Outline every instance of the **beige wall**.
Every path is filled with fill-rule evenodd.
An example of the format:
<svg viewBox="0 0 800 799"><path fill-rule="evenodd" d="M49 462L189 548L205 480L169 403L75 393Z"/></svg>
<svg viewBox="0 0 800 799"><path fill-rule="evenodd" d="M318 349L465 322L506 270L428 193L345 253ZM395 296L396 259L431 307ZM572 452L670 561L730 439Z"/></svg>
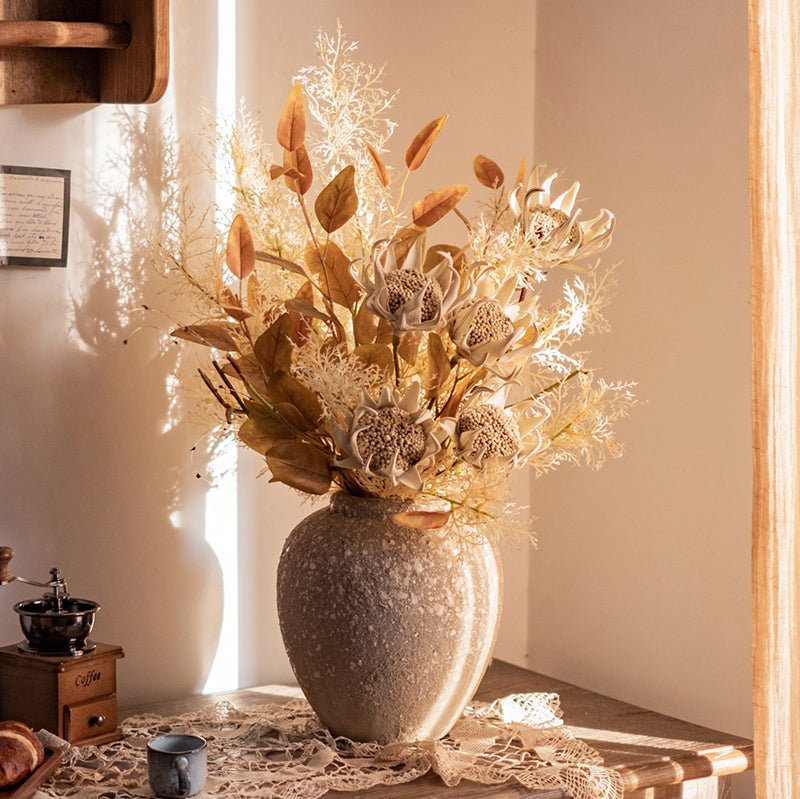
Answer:
<svg viewBox="0 0 800 799"><path fill-rule="evenodd" d="M498 655L574 681L707 724L745 732L748 718L748 536L746 108L744 2L726 3L587 2L540 0L536 59L536 6L528 2L298 2L289 7L239 0L239 89L271 133L293 74L313 58L313 35L340 20L366 62L387 63L386 84L402 89L393 113L400 125L391 156L398 158L419 126L445 111L452 115L415 188L420 192L468 178L473 155L485 152L513 173L521 155L546 161L583 181L587 207L602 203L617 212L621 224L610 259L623 259L622 288L611 313L614 333L591 345L607 376L638 379L645 404L620 429L628 455L599 474L571 470L518 489L523 499L531 491L540 548L508 557L506 608ZM202 537L204 490L188 455L197 431L168 425L169 397L165 384L175 355L162 349L153 323L131 310L159 287L148 267L127 253L116 237L141 236L124 218L110 237L103 201L110 153L154 177L160 164L152 149L131 153L112 107L0 108L1 162L72 169L74 186L70 261L66 270L0 270L0 356L5 384L0 396L0 541L18 550L13 567L21 575L44 576L51 565L63 567L74 593L101 601L96 637L124 645L127 655L120 668L122 704L200 689L213 655L221 605L220 569ZM307 511L289 492L255 479L258 463L246 452L241 459L239 515L242 529L242 684L289 679L274 615L274 569L284 534ZM197 100L214 97L216 2L173 0L173 69L168 96L144 115L156 123L175 110L183 133L198 129ZM14 585L0 589L0 643L19 639L12 602L31 596L30 588Z"/></svg>
<svg viewBox="0 0 800 799"><path fill-rule="evenodd" d="M606 378L636 379L643 404L618 429L627 446L625 457L599 472L560 472L533 485L533 506L539 515L540 547L531 560L529 652L532 666L618 697L709 726L745 734L750 733L749 542L751 472L749 426L749 260L747 162L747 10L745 0L678 0L672 2L540 0L538 7L536 135L537 155L582 182L586 209L602 203L618 214L615 242L605 259L622 261L620 292L609 313L613 333L589 345Z"/></svg>

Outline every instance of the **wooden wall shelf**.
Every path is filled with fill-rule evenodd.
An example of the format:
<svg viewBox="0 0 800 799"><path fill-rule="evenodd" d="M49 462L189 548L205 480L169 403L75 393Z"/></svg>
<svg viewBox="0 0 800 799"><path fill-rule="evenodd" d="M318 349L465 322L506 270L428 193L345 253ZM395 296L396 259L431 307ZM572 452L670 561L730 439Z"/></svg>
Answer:
<svg viewBox="0 0 800 799"><path fill-rule="evenodd" d="M158 101L166 89L169 71L169 0L0 0L0 104L15 105L50 103L146 103Z"/></svg>

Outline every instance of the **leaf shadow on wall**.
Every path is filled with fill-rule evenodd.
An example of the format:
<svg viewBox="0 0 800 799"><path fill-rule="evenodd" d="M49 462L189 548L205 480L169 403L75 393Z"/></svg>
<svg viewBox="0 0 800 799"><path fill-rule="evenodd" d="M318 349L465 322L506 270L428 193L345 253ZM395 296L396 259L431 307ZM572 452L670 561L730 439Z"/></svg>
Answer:
<svg viewBox="0 0 800 799"><path fill-rule="evenodd" d="M166 341L167 325L158 330L143 307L149 298L161 294L164 279L153 266L148 236L163 232L174 209L172 189L175 152L147 112L117 112L112 124L117 150L105 155L86 201L73 199L73 208L91 245L91 264L77 267L80 280L71 280L71 362L62 365L64 400L78 418L80 462L94 467L73 472L60 500L70 506L71 538L82 542L81 566L73 564L75 586L102 603L102 639L123 645L126 655L120 666L120 705L149 701L200 691L210 669L216 649L222 614L221 575L217 559L204 537L204 504L207 482L194 476L205 467L202 455L193 451L199 433L182 423L170 389L181 366L178 348Z"/></svg>

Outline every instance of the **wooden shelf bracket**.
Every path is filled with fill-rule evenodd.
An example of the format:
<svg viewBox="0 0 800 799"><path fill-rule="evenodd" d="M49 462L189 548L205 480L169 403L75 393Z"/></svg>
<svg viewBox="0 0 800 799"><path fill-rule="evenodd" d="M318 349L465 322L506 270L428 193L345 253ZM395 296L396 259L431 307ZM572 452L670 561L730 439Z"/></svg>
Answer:
<svg viewBox="0 0 800 799"><path fill-rule="evenodd" d="M166 89L169 72L169 0L0 0L0 104L14 105L48 103L148 103L158 101Z"/></svg>

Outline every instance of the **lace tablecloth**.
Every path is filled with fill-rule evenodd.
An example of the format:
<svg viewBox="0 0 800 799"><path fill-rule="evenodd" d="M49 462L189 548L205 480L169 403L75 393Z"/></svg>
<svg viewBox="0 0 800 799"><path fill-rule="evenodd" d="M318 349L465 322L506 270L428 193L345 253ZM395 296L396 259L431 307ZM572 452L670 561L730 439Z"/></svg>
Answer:
<svg viewBox="0 0 800 799"><path fill-rule="evenodd" d="M208 739L208 781L198 798L219 797L250 799L316 799L330 790L350 791L409 782L432 770L450 787L465 779L489 785L513 780L530 789L562 789L575 799L622 799L620 775L605 766L598 753L576 737L562 723L557 694L515 694L491 703L469 706L448 737L438 741L420 741L382 746L334 737L320 725L306 700L297 698L280 703L239 709L227 701L181 716L163 717L147 713L123 721L124 740L104 745L69 748L56 775L36 794L36 799L56 799L79 796L83 799L144 799L154 796L147 783L146 741L168 732L192 732Z"/></svg>

